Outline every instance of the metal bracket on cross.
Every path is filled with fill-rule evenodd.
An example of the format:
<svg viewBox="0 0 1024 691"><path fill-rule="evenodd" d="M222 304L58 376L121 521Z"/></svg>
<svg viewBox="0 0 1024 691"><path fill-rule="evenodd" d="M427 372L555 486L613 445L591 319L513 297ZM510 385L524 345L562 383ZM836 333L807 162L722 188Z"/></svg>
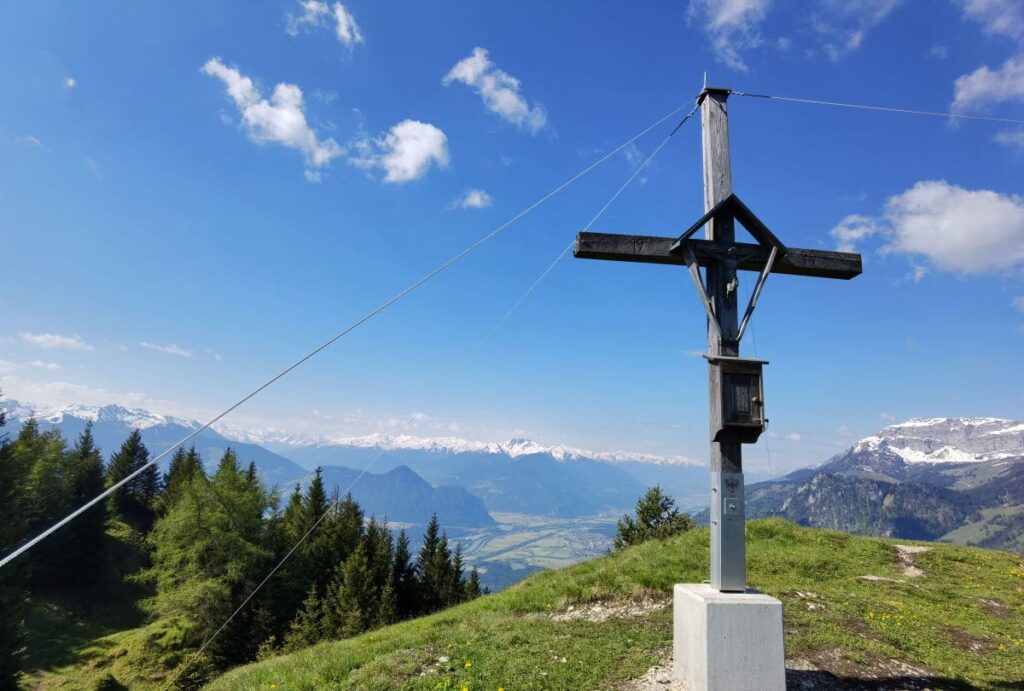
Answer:
<svg viewBox="0 0 1024 691"><path fill-rule="evenodd" d="M690 238L711 220L718 222L737 221L763 246L769 250L768 257L761 271L753 290L735 339L737 343L741 340L749 323L765 283L780 253L784 256L787 251L785 246L749 208L734 194L730 194L686 230L669 248L670 253L681 255L688 269L708 317L709 323L715 331L718 337L722 337L721 329L714 311L712 303L700 274L699 267Z"/></svg>

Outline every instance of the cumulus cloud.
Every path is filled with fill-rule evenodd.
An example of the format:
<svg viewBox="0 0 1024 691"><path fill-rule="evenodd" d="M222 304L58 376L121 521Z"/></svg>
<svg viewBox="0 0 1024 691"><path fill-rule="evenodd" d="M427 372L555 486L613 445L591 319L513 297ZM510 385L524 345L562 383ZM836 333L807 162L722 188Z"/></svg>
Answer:
<svg viewBox="0 0 1024 691"><path fill-rule="evenodd" d="M39 334L28 332L21 332L19 336L23 342L48 350L61 349L76 351L88 351L93 350L92 346L84 341L78 335L67 336L48 333L43 333Z"/></svg>
<svg viewBox="0 0 1024 691"><path fill-rule="evenodd" d="M883 247L884 252L924 255L938 268L966 274L974 274L994 270L1005 270L1024 263L1024 198L988 190L969 190L941 180L919 182L903 193L892 197L887 201L885 214L890 242Z"/></svg>
<svg viewBox="0 0 1024 691"><path fill-rule="evenodd" d="M241 74L237 68L227 66L218 58L212 58L201 68L204 74L220 79L224 84L231 99L237 107L248 135L252 141L259 143L273 142L303 152L307 166L312 169L322 168L345 152L332 138L321 139L306 120L302 89L293 84L283 83L277 84L269 101L263 97L250 78Z"/></svg>
<svg viewBox="0 0 1024 691"><path fill-rule="evenodd" d="M770 0L690 0L688 15L690 20L700 22L710 37L717 59L732 69L746 73L748 68L740 53L744 50L757 47L765 43L759 29L770 5Z"/></svg>
<svg viewBox="0 0 1024 691"><path fill-rule="evenodd" d="M160 353L172 355L180 357L192 357L192 352L181 347L175 344L163 345L144 341L140 343L140 346Z"/></svg>
<svg viewBox="0 0 1024 691"><path fill-rule="evenodd" d="M458 62L443 79L443 84L447 86L454 82L460 82L472 88L480 95L488 109L510 123L535 133L544 127L547 121L546 109L535 103L531 105L521 93L519 80L500 69L491 61L487 50L477 46L469 56Z"/></svg>
<svg viewBox="0 0 1024 691"><path fill-rule="evenodd" d="M467 209L480 209L489 207L493 205L493 198L485 191L481 189L471 188L466 190L457 198L451 203L450 208Z"/></svg>
<svg viewBox="0 0 1024 691"><path fill-rule="evenodd" d="M963 13L966 18L980 23L986 33L1018 39L1024 37L1024 4L1017 0L958 0L958 4L962 7Z"/></svg>
<svg viewBox="0 0 1024 691"><path fill-rule="evenodd" d="M362 33L353 15L341 2L335 2L331 7L325 2L317 0L303 0L299 3L302 9L302 13L297 15L289 13L287 17L286 32L292 36L297 36L301 31L316 28L332 23L337 37L339 41L350 48L356 44L364 41Z"/></svg>
<svg viewBox="0 0 1024 691"><path fill-rule="evenodd" d="M70 90L76 87L77 83L76 79L69 76L65 78L63 83L65 88Z"/></svg>
<svg viewBox="0 0 1024 691"><path fill-rule="evenodd" d="M52 371L62 369L61 365L51 362L36 359L29 362L28 364L33 367Z"/></svg>
<svg viewBox="0 0 1024 691"><path fill-rule="evenodd" d="M986 65L956 79L954 86L954 100L952 106L953 110L957 111L976 106L983 106L1015 101L1024 100L1024 57L1010 57L1000 68L993 70Z"/></svg>
<svg viewBox="0 0 1024 691"><path fill-rule="evenodd" d="M888 199L883 214L876 218L855 215L846 217L832 232L841 249L853 249L856 242L877 235L885 240L880 251L884 254L904 254L926 259L930 267L963 274L978 274L993 271L1009 270L1024 264L1024 200L1021 196L982 189L971 190L940 180L920 181L909 189ZM918 282L930 268L914 261L909 279Z"/></svg>
<svg viewBox="0 0 1024 691"><path fill-rule="evenodd" d="M843 218L838 225L829 232L837 241L836 251L847 252L855 252L857 243L861 240L876 234L879 230L877 220L869 216L852 214Z"/></svg>
<svg viewBox="0 0 1024 691"><path fill-rule="evenodd" d="M445 133L434 125L410 119L406 119L393 126L387 134L373 139L364 138L354 143L359 155L349 158L351 164L364 169L378 168L385 171L384 181L388 183L404 183L420 178L435 164L439 167L446 167L450 159Z"/></svg>

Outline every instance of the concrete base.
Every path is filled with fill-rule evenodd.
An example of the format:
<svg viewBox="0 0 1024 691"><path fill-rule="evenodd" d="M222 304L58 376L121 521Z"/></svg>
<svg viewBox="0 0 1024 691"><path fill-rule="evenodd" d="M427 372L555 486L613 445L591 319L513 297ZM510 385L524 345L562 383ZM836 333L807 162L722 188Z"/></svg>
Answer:
<svg viewBox="0 0 1024 691"><path fill-rule="evenodd" d="M685 684L687 691L785 691L785 680L782 604L779 600L750 589L745 593L721 593L706 584L677 584L674 589L674 677Z"/></svg>

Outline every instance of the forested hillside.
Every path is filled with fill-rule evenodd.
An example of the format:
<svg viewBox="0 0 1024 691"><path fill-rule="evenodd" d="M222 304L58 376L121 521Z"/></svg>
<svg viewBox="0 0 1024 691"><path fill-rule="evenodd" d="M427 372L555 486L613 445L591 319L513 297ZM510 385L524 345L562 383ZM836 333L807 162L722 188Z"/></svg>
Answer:
<svg viewBox="0 0 1024 691"><path fill-rule="evenodd" d="M286 500L262 485L251 462L246 464L229 448L210 474L195 448L177 450L165 474L150 466L109 497L0 572L0 607L12 623L0 629L0 688L13 688L20 679L34 686L73 684L81 688L143 687L165 683L180 673L179 686L196 687L223 669L275 653L302 648L322 640L343 638L478 597L482 590L475 567L467 575L460 545L451 545L435 516L414 556L406 531L394 532L385 520L369 517L352 497L329 496L319 470L304 492L297 485ZM137 430L105 463L88 425L71 446L56 428L45 432L31 419L13 437L0 440L0 552L6 553L113 484L147 465L150 455ZM283 560L272 582L248 600L257 585ZM227 621L221 633L199 651Z"/></svg>

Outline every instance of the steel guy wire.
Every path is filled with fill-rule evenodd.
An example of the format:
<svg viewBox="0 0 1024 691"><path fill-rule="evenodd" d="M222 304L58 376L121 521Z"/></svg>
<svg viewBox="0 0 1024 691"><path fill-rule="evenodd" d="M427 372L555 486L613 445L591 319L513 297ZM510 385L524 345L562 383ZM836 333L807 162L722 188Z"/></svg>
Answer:
<svg viewBox="0 0 1024 691"><path fill-rule="evenodd" d="M221 625L177 671L165 688L170 689L180 676L195 660L199 659L208 647L228 625L248 604L300 546L337 507L339 503L369 471L386 450L382 448L349 484L344 492L339 492L329 507L299 539ZM538 277L505 313L470 352L471 355L480 350L555 268L574 245L574 241L568 244L555 259ZM593 225L660 151L680 128L697 110L696 105L671 132L636 169L626 181L599 210L584 228L584 232L590 229ZM435 390L420 409L428 408L441 394L449 378L445 378ZM411 420L407 420L400 432L404 432L411 425ZM628 143L616 150L622 150Z"/></svg>
<svg viewBox="0 0 1024 691"><path fill-rule="evenodd" d="M94 498L0 559L0 568L2 568L71 521L106 498L172 452L192 439L309 360L348 334L386 310L465 257L605 162L644 135L685 108L687 103L679 106L609 152L552 190L474 243L444 262L410 285L275 375L219 414L208 421Z"/></svg>

